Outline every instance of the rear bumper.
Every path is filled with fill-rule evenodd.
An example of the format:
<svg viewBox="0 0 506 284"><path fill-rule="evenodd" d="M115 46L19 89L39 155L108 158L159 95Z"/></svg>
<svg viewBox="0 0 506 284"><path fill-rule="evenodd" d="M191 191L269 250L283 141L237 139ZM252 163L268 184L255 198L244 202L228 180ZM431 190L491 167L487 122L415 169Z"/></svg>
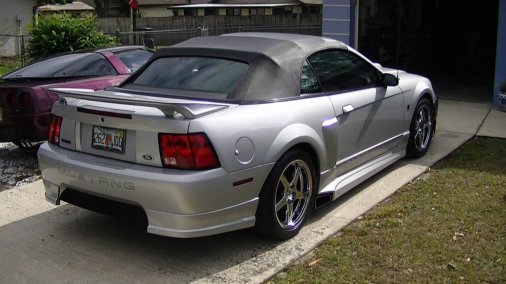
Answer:
<svg viewBox="0 0 506 284"><path fill-rule="evenodd" d="M221 168L205 171L185 171L165 169L112 160L67 150L45 143L40 148L38 153L40 166L46 190L46 199L56 205L64 191L69 188L99 197L137 206L143 209L148 219L148 232L165 236L186 238L211 235L254 226L259 193L264 181L273 165L271 164L229 174ZM234 187L232 183L254 177L252 182Z"/></svg>
<svg viewBox="0 0 506 284"><path fill-rule="evenodd" d="M22 140L40 141L47 140L49 124L50 124L50 112L46 113L25 115L12 115L8 116L4 113L4 120L0 124L0 142L10 142Z"/></svg>

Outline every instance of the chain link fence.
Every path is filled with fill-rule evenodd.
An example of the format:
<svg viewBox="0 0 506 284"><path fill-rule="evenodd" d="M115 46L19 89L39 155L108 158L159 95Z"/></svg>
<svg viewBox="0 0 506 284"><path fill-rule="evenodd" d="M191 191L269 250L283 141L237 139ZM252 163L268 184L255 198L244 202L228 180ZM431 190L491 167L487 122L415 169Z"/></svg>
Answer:
<svg viewBox="0 0 506 284"><path fill-rule="evenodd" d="M149 48L156 49L163 47L172 45L186 40L193 37L202 36L204 31L205 30L200 28L194 29L180 29L158 30L153 30L149 28L141 28L136 31L128 32L117 32L116 35L118 42L122 45L143 45Z"/></svg>

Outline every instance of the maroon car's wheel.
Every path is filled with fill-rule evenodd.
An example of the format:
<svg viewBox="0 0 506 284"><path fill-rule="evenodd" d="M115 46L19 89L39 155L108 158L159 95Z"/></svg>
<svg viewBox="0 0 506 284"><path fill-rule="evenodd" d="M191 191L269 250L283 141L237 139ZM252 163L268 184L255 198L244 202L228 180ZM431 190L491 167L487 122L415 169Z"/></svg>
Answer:
<svg viewBox="0 0 506 284"><path fill-rule="evenodd" d="M270 237L280 239L287 239L293 237L298 233L310 212L313 206L314 197L316 192L315 173L314 167L308 154L300 150L295 150L287 153L277 162L267 179L261 191L259 204L256 215L256 228L263 234Z"/></svg>

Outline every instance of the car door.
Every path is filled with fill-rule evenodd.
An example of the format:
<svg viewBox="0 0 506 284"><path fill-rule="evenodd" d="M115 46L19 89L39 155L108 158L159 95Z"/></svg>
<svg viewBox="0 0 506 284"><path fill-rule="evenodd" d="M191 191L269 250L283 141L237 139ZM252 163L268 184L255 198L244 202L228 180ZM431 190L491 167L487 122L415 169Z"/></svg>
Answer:
<svg viewBox="0 0 506 284"><path fill-rule="evenodd" d="M338 49L332 49L318 52L308 57L308 61L316 74L325 94L329 96L334 108L338 125L336 159L336 174L342 174L394 149L402 141L403 123L403 96L399 87L386 87L382 85L382 73L371 64L352 51Z"/></svg>

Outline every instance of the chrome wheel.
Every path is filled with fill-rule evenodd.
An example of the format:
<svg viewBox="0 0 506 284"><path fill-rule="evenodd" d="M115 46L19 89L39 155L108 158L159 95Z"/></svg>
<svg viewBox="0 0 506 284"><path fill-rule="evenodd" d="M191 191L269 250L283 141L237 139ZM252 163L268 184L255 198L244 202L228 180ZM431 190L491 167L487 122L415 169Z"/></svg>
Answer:
<svg viewBox="0 0 506 284"><path fill-rule="evenodd" d="M432 121L431 110L427 104L423 104L417 109L417 113L415 115L415 126L414 145L418 151L424 151L428 146L430 142L432 134Z"/></svg>
<svg viewBox="0 0 506 284"><path fill-rule="evenodd" d="M303 221L311 199L313 187L310 168L307 163L302 160L294 160L285 167L277 183L275 198L275 215L280 226L284 229L290 230L298 227Z"/></svg>
<svg viewBox="0 0 506 284"><path fill-rule="evenodd" d="M433 106L430 100L426 98L422 98L418 103L413 114L410 126L410 134L407 146L406 151L407 156L413 158L418 158L423 156L428 150L430 146L432 138L434 134L435 130L435 114Z"/></svg>
<svg viewBox="0 0 506 284"><path fill-rule="evenodd" d="M318 187L315 168L312 157L306 152L301 149L293 149L284 154L277 162L269 174L259 194L259 203L255 215L256 219L255 226L258 231L266 236L282 240L288 239L296 235L302 227L307 218L311 213L316 193L316 188Z"/></svg>

